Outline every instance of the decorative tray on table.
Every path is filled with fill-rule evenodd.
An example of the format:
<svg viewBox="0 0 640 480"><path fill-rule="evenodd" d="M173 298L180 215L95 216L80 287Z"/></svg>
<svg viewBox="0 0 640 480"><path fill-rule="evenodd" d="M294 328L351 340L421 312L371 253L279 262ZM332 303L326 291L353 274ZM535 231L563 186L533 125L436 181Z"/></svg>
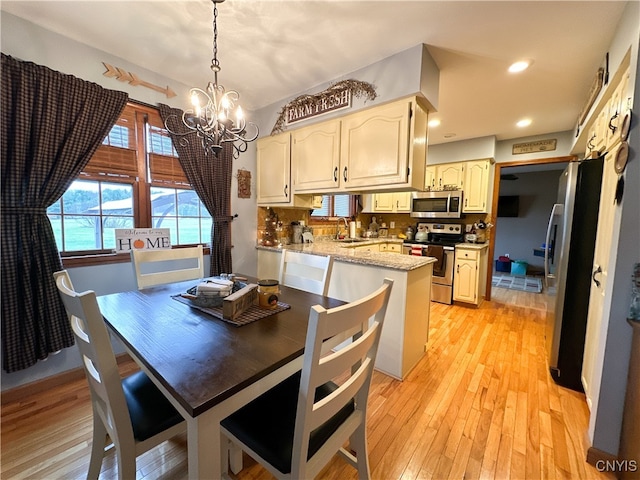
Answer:
<svg viewBox="0 0 640 480"><path fill-rule="evenodd" d="M190 288L184 293L172 295L173 299L233 325L240 326L247 324L259 319L267 317L290 308L288 304L279 302L275 308L265 309L256 305L257 293L257 284L248 284L237 280L233 281L224 280L218 277L211 277Z"/></svg>

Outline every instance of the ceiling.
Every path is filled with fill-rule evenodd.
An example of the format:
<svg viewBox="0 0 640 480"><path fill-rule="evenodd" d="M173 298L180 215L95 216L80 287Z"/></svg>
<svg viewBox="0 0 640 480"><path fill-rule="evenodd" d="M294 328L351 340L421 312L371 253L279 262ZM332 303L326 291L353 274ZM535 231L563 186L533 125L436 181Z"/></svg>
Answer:
<svg viewBox="0 0 640 480"><path fill-rule="evenodd" d="M431 116L440 119L442 125L429 129L429 144L493 135L501 140L573 129L598 68L604 64L604 57L626 3L621 1L495 1L392 1L228 0L218 6L218 55L222 68L219 78L221 84L239 91L244 110L254 110L291 97L424 42L440 69L439 111ZM212 8L210 0L150 1L1 1L0 9L185 84L204 87L211 78L209 66L212 55ZM506 67L520 58L533 60L532 66L521 74L509 74ZM526 117L533 121L528 128L516 128L516 121Z"/></svg>

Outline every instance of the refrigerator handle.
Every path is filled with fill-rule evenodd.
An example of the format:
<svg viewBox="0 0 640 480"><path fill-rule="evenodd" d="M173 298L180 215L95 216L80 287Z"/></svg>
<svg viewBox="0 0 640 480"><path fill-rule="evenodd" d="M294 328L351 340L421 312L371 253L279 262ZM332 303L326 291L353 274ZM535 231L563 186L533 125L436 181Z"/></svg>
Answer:
<svg viewBox="0 0 640 480"><path fill-rule="evenodd" d="M545 283L545 288L549 289L549 284L548 280L552 277L550 273L549 260L549 252L551 247L550 244L552 228L554 224L554 217L563 213L563 204L554 204L551 213L549 220L545 241L544 267L545 275L544 279Z"/></svg>

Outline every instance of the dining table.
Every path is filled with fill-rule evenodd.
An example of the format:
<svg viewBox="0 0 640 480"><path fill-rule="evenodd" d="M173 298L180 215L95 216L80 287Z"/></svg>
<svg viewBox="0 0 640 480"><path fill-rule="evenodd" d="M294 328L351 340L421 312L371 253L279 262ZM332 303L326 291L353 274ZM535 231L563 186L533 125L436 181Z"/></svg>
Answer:
<svg viewBox="0 0 640 480"><path fill-rule="evenodd" d="M228 460L221 457L220 421L301 368L310 310L315 304L332 309L346 302L280 285L279 305L289 306L261 319L238 326L218 318L186 302L180 296L199 282L188 281L99 296L98 303L107 326L133 359L163 393L187 421L188 478L204 480L221 478L222 467ZM256 279L247 276L247 283L256 283Z"/></svg>

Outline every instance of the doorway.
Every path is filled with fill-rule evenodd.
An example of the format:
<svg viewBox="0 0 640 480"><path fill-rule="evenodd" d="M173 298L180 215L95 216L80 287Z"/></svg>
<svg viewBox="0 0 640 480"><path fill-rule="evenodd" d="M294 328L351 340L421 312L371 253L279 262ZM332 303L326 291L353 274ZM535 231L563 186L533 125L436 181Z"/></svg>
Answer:
<svg viewBox="0 0 640 480"><path fill-rule="evenodd" d="M533 172L543 170L558 170L563 168L569 162L578 161L577 157L572 156L557 157L540 159L521 162L512 162L496 163L495 174L493 186L492 215L493 220L492 222L495 226L489 240L489 250L488 254L489 264L487 267L487 275L486 282L487 286L485 299L492 300L492 287L491 282L493 277L495 266L496 240L500 227L500 223L497 219L498 209L498 203L500 196L500 184L501 178L507 180L510 178L517 179L518 173Z"/></svg>

